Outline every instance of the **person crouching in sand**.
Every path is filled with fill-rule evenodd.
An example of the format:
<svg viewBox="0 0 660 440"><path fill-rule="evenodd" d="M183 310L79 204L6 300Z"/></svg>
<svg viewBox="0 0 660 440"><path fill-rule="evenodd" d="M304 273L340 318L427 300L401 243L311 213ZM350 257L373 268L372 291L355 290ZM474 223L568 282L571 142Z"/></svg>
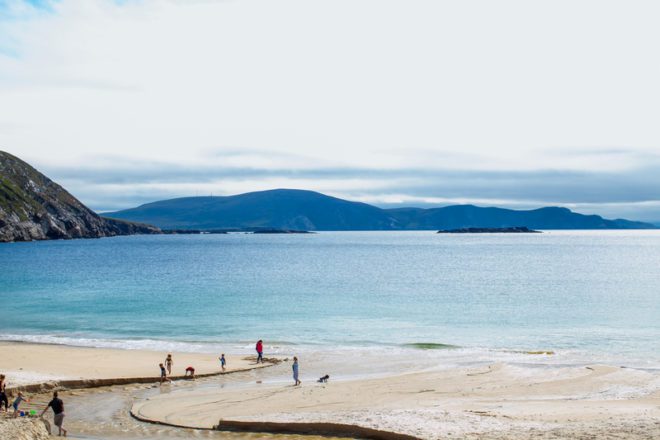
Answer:
<svg viewBox="0 0 660 440"><path fill-rule="evenodd" d="M292 369L293 371L293 378L295 382L295 386L301 385L301 381L299 379L299 369L298 358L294 356L293 361Z"/></svg>
<svg viewBox="0 0 660 440"><path fill-rule="evenodd" d="M161 363L159 364L160 370L160 382L161 386L164 382L171 382L171 380L167 377L167 373L165 367L163 363Z"/></svg>
<svg viewBox="0 0 660 440"><path fill-rule="evenodd" d="M196 378L195 377L195 370L192 366L188 366L185 370L185 377L189 377L192 379Z"/></svg>
<svg viewBox="0 0 660 440"><path fill-rule="evenodd" d="M67 430L63 428L64 412L64 405L62 400L58 398L58 393L56 390L53 394L53 399L49 402L47 406L43 411L40 416L43 417L43 416L49 408L52 408L54 413L54 423L58 428L59 432L58 433L59 436L67 436Z"/></svg>

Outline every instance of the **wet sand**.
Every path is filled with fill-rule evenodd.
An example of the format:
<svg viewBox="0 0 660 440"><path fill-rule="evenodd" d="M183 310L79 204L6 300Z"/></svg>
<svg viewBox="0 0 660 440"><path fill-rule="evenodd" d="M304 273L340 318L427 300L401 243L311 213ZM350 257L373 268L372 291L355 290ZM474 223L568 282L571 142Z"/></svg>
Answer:
<svg viewBox="0 0 660 440"><path fill-rule="evenodd" d="M299 387L281 384L266 384L245 389L225 390L209 389L183 390L138 401L133 405L132 413L139 418L173 425L208 429L217 425L227 428L245 427L252 430L269 430L285 426L291 432L313 432L315 426L319 431L332 432L333 426L355 426L402 434L424 439L457 438L541 438L556 436L576 438L660 438L660 377L657 373L607 366L572 367L521 372L518 368L502 365L493 365L485 367L402 374L384 378L335 382L324 384L308 382Z"/></svg>
<svg viewBox="0 0 660 440"><path fill-rule="evenodd" d="M209 387L224 389L267 380L271 375L267 373L269 368L258 369L235 372L230 374L198 379L194 381L178 381L161 386L157 384L137 384L99 387L88 389L62 390L58 393L64 401L66 410L65 426L69 431L70 437L92 440L106 439L111 440L169 440L192 439L225 440L250 440L259 439L282 440L332 440L333 437L287 435L274 435L267 433L233 433L194 429L184 429L142 422L131 416L129 410L135 400L170 394L180 390L192 390ZM50 393L32 393L28 396L31 400L30 404L25 404L25 408L43 409L51 397ZM48 411L46 418L52 422L52 412ZM0 425L4 416L0 414Z"/></svg>
<svg viewBox="0 0 660 440"><path fill-rule="evenodd" d="M254 361L240 356L228 356L231 374L214 375L192 381L180 380L170 384L138 383L71 390L63 386L60 392L66 407L66 427L75 437L91 439L158 439L207 438L212 439L301 438L291 433L320 433L344 437L367 437L360 428L380 431L384 439L407 438L437 439L442 438L494 439L562 438L593 439L601 438L642 439L660 438L660 372L600 365L563 367L525 367L503 364L390 374L378 377L353 377L322 384L309 380L304 368L313 364L311 359L302 359L303 383L299 388L292 385L290 360L265 368L255 368ZM157 377L157 364L163 361L166 353L141 351L96 349L46 345L1 343L4 355L0 360L0 371L8 375L8 387L16 383L16 377L34 380L45 377L53 379L129 378L146 374ZM215 374L220 371L217 355L173 353L176 372L191 363L203 373ZM43 409L50 397L50 393L31 393L24 409ZM249 429L253 433L232 433L212 431L218 424L221 429ZM346 427L358 428L347 434ZM287 435L272 435L283 430Z"/></svg>
<svg viewBox="0 0 660 440"><path fill-rule="evenodd" d="M167 353L143 350L128 350L75 347L58 345L0 342L0 372L6 374L8 379L8 388L52 381L64 381L145 378L158 378L160 374L159 363L164 363ZM220 354L183 353L175 352L173 356L172 376L184 376L186 367L194 366L196 375L218 374L222 372L218 358ZM254 361L239 355L227 356L227 372L261 367L266 364L255 365Z"/></svg>

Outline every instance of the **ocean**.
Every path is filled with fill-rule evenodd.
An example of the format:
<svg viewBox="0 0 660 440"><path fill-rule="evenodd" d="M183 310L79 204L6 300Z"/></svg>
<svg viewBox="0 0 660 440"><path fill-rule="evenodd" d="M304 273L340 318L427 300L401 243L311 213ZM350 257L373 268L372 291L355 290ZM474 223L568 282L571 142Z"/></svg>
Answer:
<svg viewBox="0 0 660 440"><path fill-rule="evenodd" d="M438 368L494 362L533 366L602 363L652 369L660 369L660 231L547 231L542 234L436 234L432 231L394 232L389 231L267 235L252 234L133 236L101 239L0 244L0 339L116 348L242 353L252 353L255 340L264 339L267 354L296 355L315 359L316 364L332 363L338 375L379 374L393 369Z"/></svg>

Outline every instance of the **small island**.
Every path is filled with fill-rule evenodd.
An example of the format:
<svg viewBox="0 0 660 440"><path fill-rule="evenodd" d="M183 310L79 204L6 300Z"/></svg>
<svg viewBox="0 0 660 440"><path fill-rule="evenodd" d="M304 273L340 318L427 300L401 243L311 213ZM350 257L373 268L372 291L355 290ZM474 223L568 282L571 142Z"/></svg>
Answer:
<svg viewBox="0 0 660 440"><path fill-rule="evenodd" d="M253 234L310 234L314 232L303 230L294 230L284 229L266 228L261 229L257 229L252 231Z"/></svg>
<svg viewBox="0 0 660 440"><path fill-rule="evenodd" d="M277 229L276 228L230 228L226 229L163 229L161 234L177 235L182 234L180 235L217 234L239 233L258 234L310 234L314 232L303 230Z"/></svg>
<svg viewBox="0 0 660 440"><path fill-rule="evenodd" d="M189 234L187 235L194 234L226 234L229 232L226 230L213 229L209 230L189 229L163 229L162 232L164 234L177 235L181 234L184 235Z"/></svg>
<svg viewBox="0 0 660 440"><path fill-rule="evenodd" d="M487 228L468 227L468 228L449 229L445 230L440 230L436 233L466 234L475 233L541 233L541 231L530 229L524 226L520 226L516 227Z"/></svg>

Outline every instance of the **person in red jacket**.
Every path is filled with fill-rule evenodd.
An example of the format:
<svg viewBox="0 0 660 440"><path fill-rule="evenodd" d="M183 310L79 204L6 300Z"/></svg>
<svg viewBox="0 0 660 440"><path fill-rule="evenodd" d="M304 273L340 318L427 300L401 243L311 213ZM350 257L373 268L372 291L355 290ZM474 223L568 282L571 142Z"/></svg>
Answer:
<svg viewBox="0 0 660 440"><path fill-rule="evenodd" d="M261 340L259 340L256 345L256 350L258 354L257 361L258 364L260 362L263 363L263 341Z"/></svg>

